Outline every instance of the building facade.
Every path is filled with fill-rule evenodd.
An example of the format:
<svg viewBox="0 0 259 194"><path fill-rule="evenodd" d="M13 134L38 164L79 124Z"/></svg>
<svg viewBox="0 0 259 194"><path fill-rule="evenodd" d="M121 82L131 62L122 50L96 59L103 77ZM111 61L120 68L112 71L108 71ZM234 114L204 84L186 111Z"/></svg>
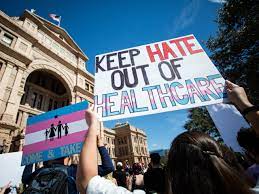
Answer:
<svg viewBox="0 0 259 194"><path fill-rule="evenodd" d="M93 104L94 77L86 69L86 65L87 57L64 29L53 24L37 15L26 10L20 17L10 17L0 10L0 108L0 146L1 152L5 152L21 150L23 144L26 122L28 117L85 100Z"/></svg>
<svg viewBox="0 0 259 194"><path fill-rule="evenodd" d="M21 150L24 143L25 128L28 117L86 100L93 104L94 94L94 77L86 69L87 56L83 52L64 29L51 23L37 15L26 10L20 17L10 17L0 10L0 153L11 152ZM145 132L126 123L116 125L113 129L103 128L103 137L108 151L111 157L114 162L128 160L131 165L135 162L148 163L147 138ZM78 156L75 155L73 160L78 162Z"/></svg>
<svg viewBox="0 0 259 194"><path fill-rule="evenodd" d="M149 161L149 153L147 145L147 137L144 131L133 126L128 123L124 123L120 124L121 123L114 125L116 126L112 129L115 131L116 142L115 140L115 148L116 162L123 162L127 161L131 165L136 162L141 163L145 165L148 165Z"/></svg>

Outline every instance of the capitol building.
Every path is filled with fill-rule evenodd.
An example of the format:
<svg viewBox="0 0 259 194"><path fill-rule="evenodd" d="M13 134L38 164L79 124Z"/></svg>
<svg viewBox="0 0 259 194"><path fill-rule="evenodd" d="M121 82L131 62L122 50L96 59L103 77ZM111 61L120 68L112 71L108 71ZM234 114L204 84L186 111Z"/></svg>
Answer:
<svg viewBox="0 0 259 194"><path fill-rule="evenodd" d="M21 151L24 144L24 137L26 128L26 124L28 117L86 100L90 103L93 103L94 95L94 76L86 70L88 58L68 33L66 30L27 10L19 17L10 17L0 10L0 153L4 153L17 151ZM141 162L145 164L149 163L149 153L147 147L147 137L144 131L128 124L129 123L117 124L114 128L110 129L102 127L106 146L114 162L128 160L131 164L134 162Z"/></svg>

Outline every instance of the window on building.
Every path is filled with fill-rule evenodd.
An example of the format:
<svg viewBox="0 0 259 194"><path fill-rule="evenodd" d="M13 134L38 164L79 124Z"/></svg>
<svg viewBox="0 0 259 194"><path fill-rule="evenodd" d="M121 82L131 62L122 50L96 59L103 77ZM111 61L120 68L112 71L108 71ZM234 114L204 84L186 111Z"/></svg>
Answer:
<svg viewBox="0 0 259 194"><path fill-rule="evenodd" d="M49 99L49 102L48 111L52 110L53 99Z"/></svg>
<svg viewBox="0 0 259 194"><path fill-rule="evenodd" d="M57 101L54 101L54 110L57 109Z"/></svg>
<svg viewBox="0 0 259 194"><path fill-rule="evenodd" d="M87 80L85 80L85 90L89 91L90 87L89 82L88 84Z"/></svg>
<svg viewBox="0 0 259 194"><path fill-rule="evenodd" d="M37 97L37 93L34 92L32 96L32 107L35 108L36 104Z"/></svg>
<svg viewBox="0 0 259 194"><path fill-rule="evenodd" d="M25 25L28 29L30 27L31 23L28 21L26 21Z"/></svg>
<svg viewBox="0 0 259 194"><path fill-rule="evenodd" d="M93 93L94 93L94 87L92 86L90 86L90 92Z"/></svg>
<svg viewBox="0 0 259 194"><path fill-rule="evenodd" d="M34 32L36 30L37 26L33 24L31 26L31 30Z"/></svg>
<svg viewBox="0 0 259 194"><path fill-rule="evenodd" d="M37 105L37 109L41 109L43 97L42 95L39 95L39 97Z"/></svg>
<svg viewBox="0 0 259 194"><path fill-rule="evenodd" d="M5 33L2 38L2 42L8 46L11 46L13 39L13 37Z"/></svg>
<svg viewBox="0 0 259 194"><path fill-rule="evenodd" d="M126 145L127 141L127 138L125 136L124 138L124 142Z"/></svg>

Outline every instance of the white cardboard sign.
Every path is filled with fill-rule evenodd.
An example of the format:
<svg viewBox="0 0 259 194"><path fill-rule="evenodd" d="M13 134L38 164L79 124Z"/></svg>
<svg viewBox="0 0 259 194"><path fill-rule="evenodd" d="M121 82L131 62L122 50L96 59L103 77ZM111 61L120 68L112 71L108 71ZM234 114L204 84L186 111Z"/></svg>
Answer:
<svg viewBox="0 0 259 194"><path fill-rule="evenodd" d="M194 36L194 35L185 36L173 39L127 49L99 55L96 56L95 65L95 106L99 115L104 121L158 113L207 105L223 102L226 97L224 89L225 82L219 72L213 64Z"/></svg>
<svg viewBox="0 0 259 194"><path fill-rule="evenodd" d="M24 168L24 166L21 166L22 152L14 152L10 153L0 154L0 170L1 174L0 179L0 187L2 187L8 183L10 180L12 186L19 186L19 185L21 182L22 175Z"/></svg>
<svg viewBox="0 0 259 194"><path fill-rule="evenodd" d="M225 144L233 149L234 151L239 152L243 152L243 150L239 145L237 141L237 135L238 131L242 128L247 128L251 127L249 125L237 109L233 105L229 104L219 103L221 104L218 104L207 106L207 109L211 117L220 133L223 140Z"/></svg>

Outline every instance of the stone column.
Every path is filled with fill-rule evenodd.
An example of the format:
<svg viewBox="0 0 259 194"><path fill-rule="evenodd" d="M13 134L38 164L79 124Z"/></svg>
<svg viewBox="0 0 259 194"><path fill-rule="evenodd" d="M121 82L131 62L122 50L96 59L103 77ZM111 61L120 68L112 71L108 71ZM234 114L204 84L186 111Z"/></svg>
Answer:
<svg viewBox="0 0 259 194"><path fill-rule="evenodd" d="M6 108L4 114L3 112L2 120L9 122L15 122L15 119L18 112L18 110L20 103L22 95L22 93L18 91L20 91L20 86L23 74L23 70L18 68L16 76L11 92L10 96L8 100Z"/></svg>
<svg viewBox="0 0 259 194"><path fill-rule="evenodd" d="M0 95L0 114L2 114L5 109L5 105L6 105L4 101L3 100L4 96L6 93L6 88L8 84L8 82L10 78L13 67L10 63L7 63L5 70L3 74L3 76L0 82L0 92L1 90Z"/></svg>
<svg viewBox="0 0 259 194"><path fill-rule="evenodd" d="M21 130L22 130L25 129L26 126L28 117L29 116L28 113L24 112L23 112L20 126ZM24 134L25 132L25 130L24 130Z"/></svg>
<svg viewBox="0 0 259 194"><path fill-rule="evenodd" d="M22 118L22 116L23 112L20 111L19 113L19 109L17 114L20 114L18 116L17 125L20 126Z"/></svg>

